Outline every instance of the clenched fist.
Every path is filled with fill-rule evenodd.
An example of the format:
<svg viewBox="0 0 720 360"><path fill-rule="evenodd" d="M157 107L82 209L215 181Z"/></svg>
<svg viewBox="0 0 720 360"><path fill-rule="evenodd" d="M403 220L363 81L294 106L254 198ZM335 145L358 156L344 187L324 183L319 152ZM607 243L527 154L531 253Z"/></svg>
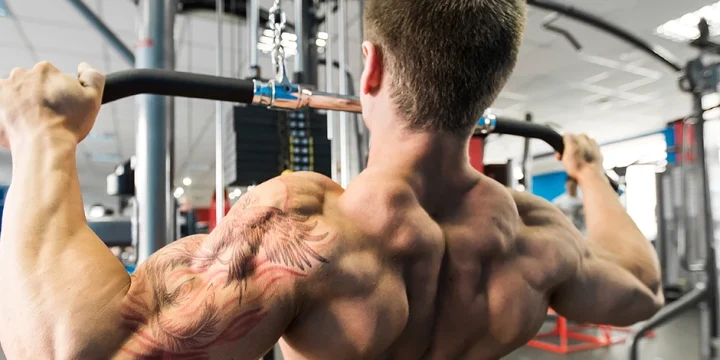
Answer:
<svg viewBox="0 0 720 360"><path fill-rule="evenodd" d="M595 141L584 134L579 135L571 134L564 135L564 143L565 147L561 159L565 169L569 176L578 180L584 173L590 172L602 175L604 173L603 166L603 157L599 147Z"/></svg>
<svg viewBox="0 0 720 360"><path fill-rule="evenodd" d="M13 144L30 137L48 134L56 130L72 135L77 142L82 141L90 131L100 108L105 81L105 76L85 63L79 65L77 78L60 71L48 62L41 62L29 70L17 68L13 69L8 78L0 80L0 146L12 148Z"/></svg>

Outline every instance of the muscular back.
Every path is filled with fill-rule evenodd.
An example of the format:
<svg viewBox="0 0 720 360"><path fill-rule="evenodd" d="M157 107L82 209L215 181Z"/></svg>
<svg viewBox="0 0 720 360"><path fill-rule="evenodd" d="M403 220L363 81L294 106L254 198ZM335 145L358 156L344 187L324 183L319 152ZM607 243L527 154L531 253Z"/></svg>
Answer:
<svg viewBox="0 0 720 360"><path fill-rule="evenodd" d="M301 173L275 179L247 193L212 234L182 240L157 253L138 269L123 306L122 321L132 333L116 358L142 358L165 357L193 359L258 359L279 340L286 359L497 359L529 340L541 325L556 288L580 268L584 251L572 226L551 210L519 195L514 199L506 189L479 174L469 187L445 193L441 202L425 202L404 179L388 174L362 174L346 191L319 174Z"/></svg>

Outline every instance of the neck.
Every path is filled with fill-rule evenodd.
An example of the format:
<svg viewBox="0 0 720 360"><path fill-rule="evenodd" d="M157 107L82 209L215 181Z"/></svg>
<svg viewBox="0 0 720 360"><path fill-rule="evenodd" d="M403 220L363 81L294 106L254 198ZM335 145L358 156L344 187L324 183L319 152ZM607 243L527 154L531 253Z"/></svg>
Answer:
<svg viewBox="0 0 720 360"><path fill-rule="evenodd" d="M474 181L468 155L469 138L462 138L454 135L424 132L420 131L414 132L399 126L388 125L381 129L373 128L373 132L368 163L368 170L378 169L391 171L409 180L415 190L429 201L434 201L421 194L438 193L442 194L444 189L464 188Z"/></svg>

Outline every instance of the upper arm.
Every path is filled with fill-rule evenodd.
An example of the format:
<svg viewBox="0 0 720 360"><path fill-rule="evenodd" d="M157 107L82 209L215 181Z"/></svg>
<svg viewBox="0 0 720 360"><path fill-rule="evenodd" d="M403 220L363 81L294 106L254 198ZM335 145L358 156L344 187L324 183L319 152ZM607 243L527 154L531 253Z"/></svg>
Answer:
<svg viewBox="0 0 720 360"><path fill-rule="evenodd" d="M524 249L542 249L525 255L531 258L525 262L534 264L543 269L532 273L546 274L544 283L549 294L550 305L555 311L571 320L597 324L628 325L649 318L662 306L663 300L661 291L657 294L630 272L619 265L612 254L594 242L586 239L582 235L559 210L546 201L532 195L514 192L513 196L516 202L523 224L519 235L526 244Z"/></svg>
<svg viewBox="0 0 720 360"><path fill-rule="evenodd" d="M663 305L663 298L661 290L656 294L628 271L610 260L610 256L604 255L605 251L590 242L588 254L584 256L579 267L568 279L555 288L550 298L551 307L558 313L572 320L587 323L627 326L649 318L657 312Z"/></svg>
<svg viewBox="0 0 720 360"><path fill-rule="evenodd" d="M287 188L274 189L272 184L257 188L240 200L220 225L209 236L196 236L179 241L159 251L140 266L132 277L132 285L121 310L126 326L131 327L134 333L122 350L126 355L183 356L202 359L216 355L242 354L241 358L256 359L265 354L283 334L296 316L301 299L300 285L329 261L323 256L325 243L330 239L329 231L317 214L301 213L308 210L300 205L287 209L289 201Z"/></svg>

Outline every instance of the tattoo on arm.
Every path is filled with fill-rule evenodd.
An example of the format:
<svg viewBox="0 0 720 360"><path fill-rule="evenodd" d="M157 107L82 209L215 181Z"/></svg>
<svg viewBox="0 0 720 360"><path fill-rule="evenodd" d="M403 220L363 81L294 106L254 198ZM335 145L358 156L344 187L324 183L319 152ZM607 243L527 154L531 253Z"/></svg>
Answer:
<svg viewBox="0 0 720 360"><path fill-rule="evenodd" d="M137 334L122 348L126 354L141 359L150 359L170 357L180 359L205 359L210 346L239 340L255 328L271 309L258 300L273 283L281 278L306 276L308 270L320 263L329 262L310 246L314 243L326 240L328 233L316 233L317 222L307 217L274 207L256 205L258 198L249 193L232 210L225 222L206 238L192 238L173 244L149 259L132 278L134 283L122 306L122 315L125 325Z"/></svg>

